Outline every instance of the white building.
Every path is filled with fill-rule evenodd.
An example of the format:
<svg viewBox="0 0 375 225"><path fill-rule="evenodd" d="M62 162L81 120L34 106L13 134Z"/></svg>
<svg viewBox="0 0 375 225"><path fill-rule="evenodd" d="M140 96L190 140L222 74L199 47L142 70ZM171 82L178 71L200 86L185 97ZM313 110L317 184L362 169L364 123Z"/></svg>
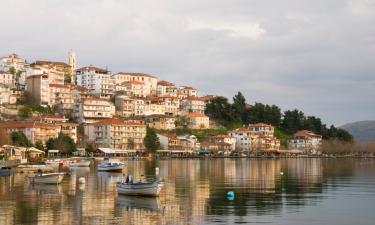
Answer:
<svg viewBox="0 0 375 225"><path fill-rule="evenodd" d="M274 135L274 127L271 125L263 123L257 123L255 124L250 124L249 126L249 130L253 133L259 135L263 135L269 137L273 137Z"/></svg>
<svg viewBox="0 0 375 225"><path fill-rule="evenodd" d="M162 80L157 82L157 96L163 96L167 95L172 96L177 96L178 92L178 90L175 84L171 83L167 81Z"/></svg>
<svg viewBox="0 0 375 225"><path fill-rule="evenodd" d="M29 65L26 60L20 57L16 54L10 54L12 55L5 56L1 58L0 59L0 70L9 71L12 67L14 68L17 75L15 78L16 78L15 83L20 85L23 86L26 84L26 72L29 67Z"/></svg>
<svg viewBox="0 0 375 225"><path fill-rule="evenodd" d="M181 99L191 96L197 96L197 89L194 88L189 86L179 86L177 92L178 90L178 95Z"/></svg>
<svg viewBox="0 0 375 225"><path fill-rule="evenodd" d="M114 85L113 80L110 75L110 73L108 70L99 68L97 67L90 66L86 67L83 67L79 69L76 70L76 84L77 84L86 88L90 90L91 93L99 97L108 99L113 95L114 91Z"/></svg>
<svg viewBox="0 0 375 225"><path fill-rule="evenodd" d="M194 96L190 96L182 100L181 101L181 107L182 111L186 114L189 113L198 113L203 114L205 109L205 102L201 98Z"/></svg>
<svg viewBox="0 0 375 225"><path fill-rule="evenodd" d="M155 76L148 74L140 73L122 72L118 72L120 73L113 74L112 77L114 79L114 83L117 87L117 85L121 85L125 82L134 81L142 82L145 86L144 90L145 89L150 90L150 94L152 95L156 95L157 87L157 79Z"/></svg>
<svg viewBox="0 0 375 225"><path fill-rule="evenodd" d="M314 154L318 153L321 147L322 141L322 136L307 130L303 130L296 132L293 137L288 140L288 148L291 150L300 150L304 152L305 153L309 153Z"/></svg>
<svg viewBox="0 0 375 225"><path fill-rule="evenodd" d="M249 152L252 151L252 139L250 130L246 128L239 128L229 132L229 136L230 136L236 139L236 149L240 151L245 151Z"/></svg>
<svg viewBox="0 0 375 225"><path fill-rule="evenodd" d="M75 105L74 112L74 116L78 123L94 123L100 120L108 118L112 118L115 114L115 106L109 101L108 100L95 97L89 97L91 98L86 98L81 100L81 102L80 102Z"/></svg>
<svg viewBox="0 0 375 225"><path fill-rule="evenodd" d="M13 73L2 71L0 69L0 84L6 85L7 86L11 88L15 87L15 75L11 74Z"/></svg>

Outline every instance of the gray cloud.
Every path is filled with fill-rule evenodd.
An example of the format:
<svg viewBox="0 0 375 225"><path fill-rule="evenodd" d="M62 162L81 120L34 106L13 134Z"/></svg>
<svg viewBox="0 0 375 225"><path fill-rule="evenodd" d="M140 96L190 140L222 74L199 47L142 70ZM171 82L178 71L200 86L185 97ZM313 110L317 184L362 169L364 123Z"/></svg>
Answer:
<svg viewBox="0 0 375 225"><path fill-rule="evenodd" d="M37 59L66 60L68 49L74 49L78 56L78 62L81 66L92 64L99 66L107 66L113 71L141 71L155 74L162 79L170 80L178 84L186 84L196 86L201 92L224 95L230 98L238 90L242 91L250 102L262 102L279 105L284 109L300 108L307 114L320 116L328 123L334 123L338 125L355 120L374 119L375 111L375 28L375 0L292 0L278 1L264 0L260 1L250 0L208 0L202 1L160 0L156 1L144 0L133 1L117 0L38 0L34 1L22 0L2 1L0 48L1 55L17 52L31 61Z"/></svg>

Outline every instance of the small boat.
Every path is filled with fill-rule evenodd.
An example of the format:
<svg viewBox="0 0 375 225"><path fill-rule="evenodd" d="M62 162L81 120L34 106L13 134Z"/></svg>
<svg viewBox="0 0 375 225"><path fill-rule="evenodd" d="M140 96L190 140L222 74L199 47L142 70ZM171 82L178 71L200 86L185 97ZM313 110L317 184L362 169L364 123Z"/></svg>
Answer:
<svg viewBox="0 0 375 225"><path fill-rule="evenodd" d="M82 161L78 161L70 163L70 167L89 167L91 163L90 161L84 160L80 160Z"/></svg>
<svg viewBox="0 0 375 225"><path fill-rule="evenodd" d="M30 183L35 184L57 184L61 183L64 177L64 173L48 173L44 174L40 173L38 173L33 176L28 177Z"/></svg>
<svg viewBox="0 0 375 225"><path fill-rule="evenodd" d="M11 167L0 167L0 176L10 176L13 172L13 171Z"/></svg>
<svg viewBox="0 0 375 225"><path fill-rule="evenodd" d="M161 190L164 185L164 182L158 181L131 181L133 180L127 178L125 182L117 182L116 184L117 192L120 194L126 195L143 196L158 196Z"/></svg>
<svg viewBox="0 0 375 225"><path fill-rule="evenodd" d="M98 165L98 171L113 172L120 172L124 169L125 165L124 163L118 162L104 162Z"/></svg>

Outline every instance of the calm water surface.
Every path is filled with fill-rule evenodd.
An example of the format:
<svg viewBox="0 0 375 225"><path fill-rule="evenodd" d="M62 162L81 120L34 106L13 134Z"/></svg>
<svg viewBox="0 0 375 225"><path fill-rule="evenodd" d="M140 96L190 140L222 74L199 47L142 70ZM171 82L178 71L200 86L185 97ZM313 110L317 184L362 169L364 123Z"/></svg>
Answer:
<svg viewBox="0 0 375 225"><path fill-rule="evenodd" d="M164 178L166 185L159 198L145 198L118 196L114 187L115 182L123 179L121 174L97 172L95 166L72 170L71 175L66 176L61 185L31 185L26 182L26 174L15 174L10 177L0 177L0 224L172 224L240 224L251 223L274 224L375 224L375 160L355 159L221 159L190 160L171 159L155 161L126 161L127 167L125 171L139 178L142 173L150 178ZM235 195L233 200L227 200L227 191L233 191ZM78 177L86 177L86 184L78 184ZM155 167L160 168L157 176Z"/></svg>

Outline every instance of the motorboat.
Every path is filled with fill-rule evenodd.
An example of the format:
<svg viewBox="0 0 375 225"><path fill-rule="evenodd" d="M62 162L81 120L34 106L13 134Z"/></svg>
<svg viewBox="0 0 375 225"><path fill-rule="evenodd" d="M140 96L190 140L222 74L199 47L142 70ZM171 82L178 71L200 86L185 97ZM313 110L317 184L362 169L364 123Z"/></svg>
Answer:
<svg viewBox="0 0 375 225"><path fill-rule="evenodd" d="M134 181L130 178L128 177L127 176L126 181L118 182L116 183L116 187L118 194L128 195L139 196L158 196L161 190L164 185L164 182L160 181Z"/></svg>
<svg viewBox="0 0 375 225"><path fill-rule="evenodd" d="M0 167L0 176L10 176L13 172L13 171L11 167Z"/></svg>
<svg viewBox="0 0 375 225"><path fill-rule="evenodd" d="M30 183L35 184L57 184L61 183L64 177L64 173L46 173L44 174L39 172L34 175L36 176L29 176L28 178Z"/></svg>
<svg viewBox="0 0 375 225"><path fill-rule="evenodd" d="M124 169L125 165L124 163L118 162L103 162L98 165L98 171L111 172L120 172Z"/></svg>

